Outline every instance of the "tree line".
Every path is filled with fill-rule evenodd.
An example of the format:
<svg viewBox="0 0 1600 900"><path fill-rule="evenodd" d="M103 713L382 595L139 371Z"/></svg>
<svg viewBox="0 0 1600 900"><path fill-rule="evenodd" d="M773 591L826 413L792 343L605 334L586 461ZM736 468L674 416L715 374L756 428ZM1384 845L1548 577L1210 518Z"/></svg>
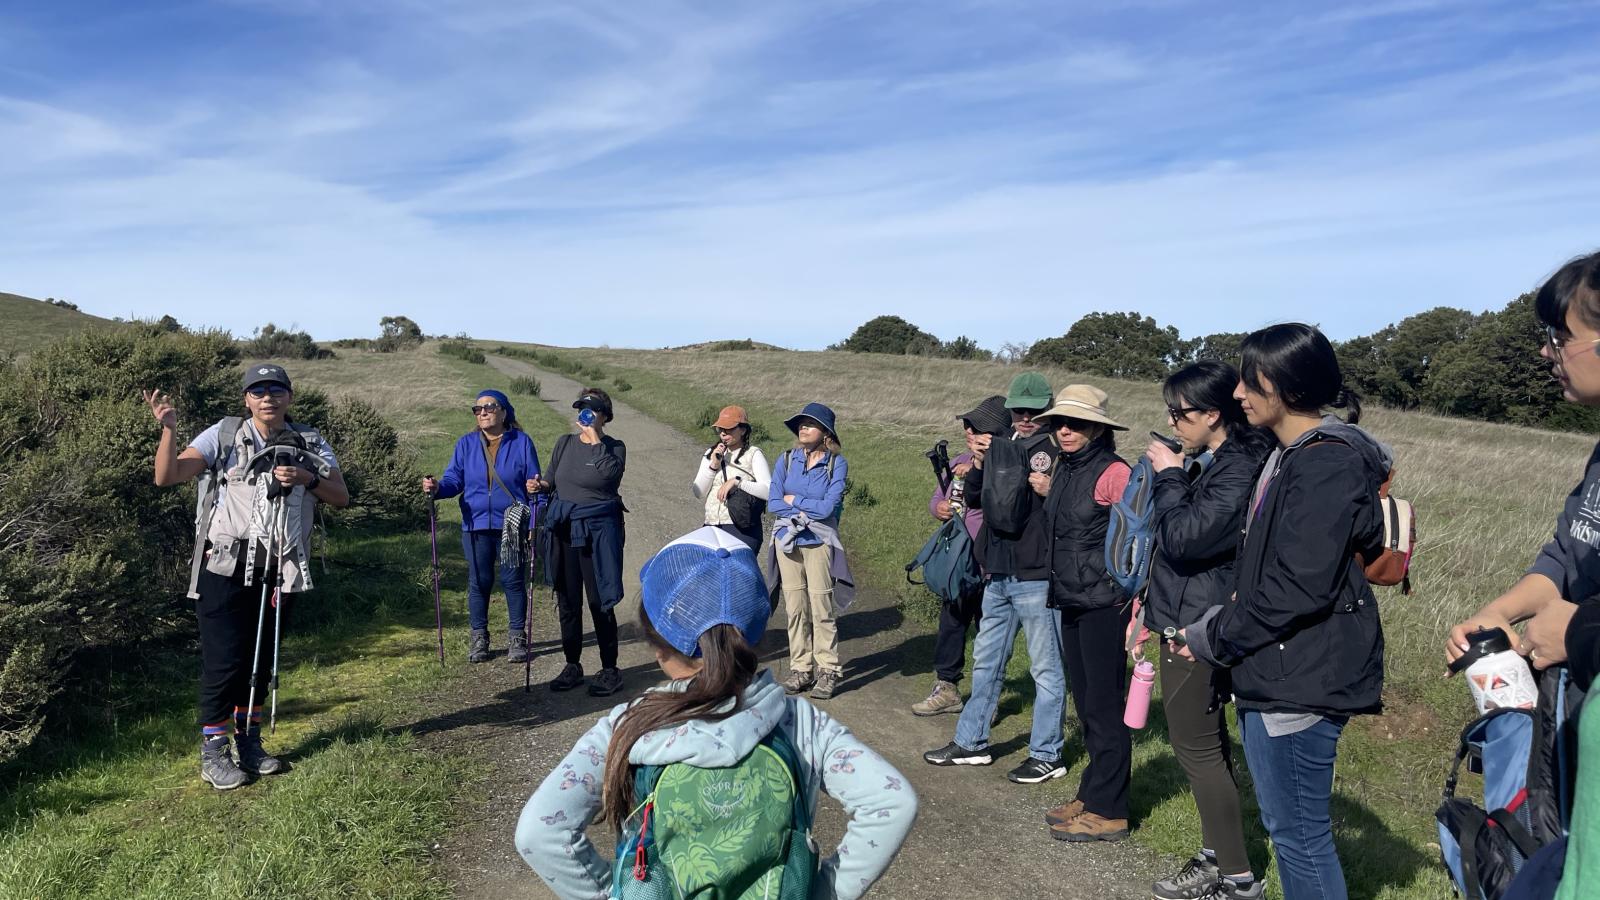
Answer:
<svg viewBox="0 0 1600 900"><path fill-rule="evenodd" d="M1442 306L1413 315L1378 331L1335 344L1348 385L1368 400L1392 408L1563 430L1600 432L1600 411L1563 402L1548 363L1538 357L1543 338L1530 293L1518 297L1499 310L1478 313ZM1093 312L1076 321L1063 335L1041 339L1026 346L1008 344L997 353L979 348L965 336L947 343L896 316L876 316L830 350L1002 360L1030 365L1051 365L1099 377L1156 381L1187 364L1205 358L1236 362L1245 332L1221 332L1184 339L1175 327L1160 325L1154 318L1131 312Z"/></svg>

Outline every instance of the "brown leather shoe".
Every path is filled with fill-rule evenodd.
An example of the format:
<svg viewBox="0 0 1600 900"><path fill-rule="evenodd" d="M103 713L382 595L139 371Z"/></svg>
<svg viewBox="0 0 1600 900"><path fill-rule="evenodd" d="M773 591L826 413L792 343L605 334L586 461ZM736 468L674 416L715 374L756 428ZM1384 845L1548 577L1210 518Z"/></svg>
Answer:
<svg viewBox="0 0 1600 900"><path fill-rule="evenodd" d="M1054 839L1077 842L1107 841L1113 842L1125 839L1129 833L1127 819L1106 819L1092 812L1084 811L1068 822L1050 827L1051 835Z"/></svg>
<svg viewBox="0 0 1600 900"><path fill-rule="evenodd" d="M1056 807L1047 810L1045 814L1045 820L1050 826L1062 825L1082 814L1084 807L1083 801L1075 799Z"/></svg>

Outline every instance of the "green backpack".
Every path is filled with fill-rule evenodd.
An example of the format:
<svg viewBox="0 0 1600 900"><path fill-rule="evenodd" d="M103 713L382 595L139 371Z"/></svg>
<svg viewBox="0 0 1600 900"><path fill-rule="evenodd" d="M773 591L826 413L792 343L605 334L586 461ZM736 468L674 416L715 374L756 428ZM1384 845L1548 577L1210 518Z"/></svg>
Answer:
<svg viewBox="0 0 1600 900"><path fill-rule="evenodd" d="M750 898L808 900L818 861L811 835L807 791L795 748L776 728L740 762L727 768L700 768L681 763L639 767L635 775L635 797L641 798L618 842L611 897L625 900L746 900Z"/></svg>

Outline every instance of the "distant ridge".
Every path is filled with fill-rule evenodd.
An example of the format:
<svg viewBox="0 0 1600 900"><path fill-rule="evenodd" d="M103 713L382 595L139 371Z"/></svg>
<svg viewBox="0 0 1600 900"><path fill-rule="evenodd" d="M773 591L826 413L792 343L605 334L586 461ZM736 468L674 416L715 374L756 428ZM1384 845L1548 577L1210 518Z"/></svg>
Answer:
<svg viewBox="0 0 1600 900"><path fill-rule="evenodd" d="M108 326L116 324L111 320L24 296L0 292L0 353L26 353L44 344L96 326Z"/></svg>
<svg viewBox="0 0 1600 900"><path fill-rule="evenodd" d="M738 340L718 340L667 348L663 349L678 351L723 351L746 350L777 351L787 351L788 348L747 339Z"/></svg>

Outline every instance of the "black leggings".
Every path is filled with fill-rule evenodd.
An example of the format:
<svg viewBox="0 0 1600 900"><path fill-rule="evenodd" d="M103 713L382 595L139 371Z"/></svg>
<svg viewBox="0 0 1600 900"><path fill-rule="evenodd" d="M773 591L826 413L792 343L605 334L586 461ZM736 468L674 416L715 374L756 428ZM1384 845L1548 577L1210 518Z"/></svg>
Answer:
<svg viewBox="0 0 1600 900"><path fill-rule="evenodd" d="M596 576L594 556L591 547L578 547L562 544L561 576L556 595L564 656L568 663L581 665L583 638L582 610L584 594L587 593L588 606L594 625L602 668L616 668L618 658L618 625L614 610L602 610Z"/></svg>
<svg viewBox="0 0 1600 900"><path fill-rule="evenodd" d="M1131 772L1131 733L1123 721L1128 660L1122 640L1132 609L1115 606L1090 610L1065 609L1061 611L1063 656L1071 694L1083 735L1089 763L1082 776L1077 797L1084 802L1087 811L1108 819L1128 819Z"/></svg>
<svg viewBox="0 0 1600 900"><path fill-rule="evenodd" d="M1189 781L1201 819L1204 848L1214 851L1223 874L1238 874L1250 871L1250 863L1245 850L1239 791L1234 777L1224 705L1213 703L1215 670L1207 665L1178 658L1162 650L1160 671L1162 699L1171 746Z"/></svg>
<svg viewBox="0 0 1600 900"><path fill-rule="evenodd" d="M256 646L256 632L261 606L261 578L249 587L244 586L242 574L231 577L218 575L202 568L197 586L200 596L196 605L199 626L201 666L199 689L199 726L233 724L236 710L244 710L250 702L250 669ZM275 613L269 587L265 622L262 631L255 701L257 706L264 704L270 692ZM287 633L292 594L283 596L282 630Z"/></svg>

